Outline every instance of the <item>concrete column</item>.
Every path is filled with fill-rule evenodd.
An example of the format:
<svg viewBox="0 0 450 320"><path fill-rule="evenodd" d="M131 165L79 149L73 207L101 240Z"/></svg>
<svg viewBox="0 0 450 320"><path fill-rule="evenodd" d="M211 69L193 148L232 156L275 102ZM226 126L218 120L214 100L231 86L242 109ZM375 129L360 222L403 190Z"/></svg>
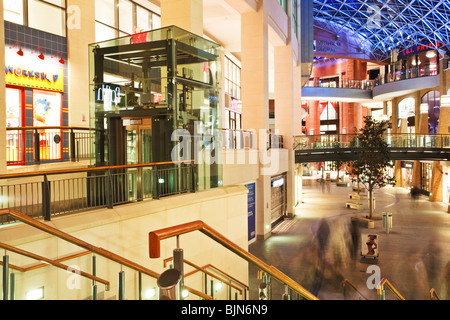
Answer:
<svg viewBox="0 0 450 320"><path fill-rule="evenodd" d="M161 5L161 26L164 27L174 25L200 36L203 36L203 0L166 0L160 1Z"/></svg>
<svg viewBox="0 0 450 320"><path fill-rule="evenodd" d="M284 140L284 149L288 149L287 180L287 213L289 217L293 217L296 205L295 186L295 169L296 171L295 157L293 149L293 137L301 134L301 123L300 116L301 100L299 97L299 92L301 88L299 81L301 77L301 70L297 65L297 59L294 54L290 44L286 46L275 47L274 53L275 67L274 73L275 83L275 127Z"/></svg>
<svg viewBox="0 0 450 320"><path fill-rule="evenodd" d="M262 154L267 152L265 144L269 127L269 78L268 24L266 15L264 12L264 6L260 5L257 11L252 11L246 12L241 15L241 40L242 50L241 89L241 93L243 105L242 125L244 130L256 130L260 159ZM256 230L258 238L268 238L271 234L271 177L262 173L261 161L259 161L261 168L259 178L257 179L256 198Z"/></svg>
<svg viewBox="0 0 450 320"><path fill-rule="evenodd" d="M442 166L439 161L433 161L433 168L432 175L431 190L430 201L437 202L443 201L443 189L442 182L443 178L442 176L443 170ZM445 104L441 104L437 134L448 134L449 132L448 128L450 121L450 105Z"/></svg>
<svg viewBox="0 0 450 320"><path fill-rule="evenodd" d="M0 114L3 116L0 116L0 150L6 150L6 96L5 85L6 87L5 78L5 73L2 72L0 76ZM0 62L3 67L5 64L5 39L4 28L0 29ZM7 172L6 157L6 152L0 152L0 174L3 174ZM4 27L3 9L3 1L0 1L0 25Z"/></svg>
<svg viewBox="0 0 450 320"><path fill-rule="evenodd" d="M309 113L307 123L307 130L306 134L310 136L311 130L313 130L315 136L320 134L320 112L319 101L312 101L312 100L307 102L309 109Z"/></svg>
<svg viewBox="0 0 450 320"><path fill-rule="evenodd" d="M89 83L91 82L89 78L89 58L88 45L95 42L95 2L90 0L68 0L67 4L68 8L67 21L68 32L67 33L68 48L69 80L68 92L69 110L69 126L89 126L89 118L90 92Z"/></svg>

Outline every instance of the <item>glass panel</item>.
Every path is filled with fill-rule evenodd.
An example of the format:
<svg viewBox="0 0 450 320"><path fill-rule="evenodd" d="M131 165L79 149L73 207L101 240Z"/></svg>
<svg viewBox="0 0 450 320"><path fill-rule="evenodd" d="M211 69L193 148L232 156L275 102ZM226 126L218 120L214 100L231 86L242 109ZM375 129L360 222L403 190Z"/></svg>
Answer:
<svg viewBox="0 0 450 320"><path fill-rule="evenodd" d="M100 42L113 39L116 38L116 30L110 27L104 25L100 23L96 22L95 32L95 36L96 42Z"/></svg>
<svg viewBox="0 0 450 320"><path fill-rule="evenodd" d="M9 21L18 24L23 25L23 1L21 0L3 0L4 12L4 19L5 21Z"/></svg>
<svg viewBox="0 0 450 320"><path fill-rule="evenodd" d="M151 13L147 10L139 6L137 6L136 11L136 16L137 22L136 20L136 25L139 30L147 31L152 29L151 24Z"/></svg>
<svg viewBox="0 0 450 320"><path fill-rule="evenodd" d="M28 26L32 28L38 29L44 31L62 36L65 36L65 10L60 9L54 6L35 0L28 0ZM43 19L43 17L53 17L50 19Z"/></svg>
<svg viewBox="0 0 450 320"><path fill-rule="evenodd" d="M152 27L153 29L157 29L161 28L161 20L160 16L156 15L157 14L152 14L153 25Z"/></svg>
<svg viewBox="0 0 450 320"><path fill-rule="evenodd" d="M141 154L142 156L141 163L150 163L152 162L151 153L152 140L151 138L152 134L152 130L150 129L143 129L145 130L141 130L141 137L140 135L141 141L141 149L142 147Z"/></svg>
<svg viewBox="0 0 450 320"><path fill-rule="evenodd" d="M115 10L115 0L95 0L95 20L102 22L112 27L116 27Z"/></svg>
<svg viewBox="0 0 450 320"><path fill-rule="evenodd" d="M137 131L135 130L127 130L127 136L126 134L127 143L126 148L127 146L127 164L137 164L137 146L136 148L137 140Z"/></svg>
<svg viewBox="0 0 450 320"><path fill-rule="evenodd" d="M120 30L129 34L133 34L133 7L131 2L127 0L120 0L119 3L119 28Z"/></svg>

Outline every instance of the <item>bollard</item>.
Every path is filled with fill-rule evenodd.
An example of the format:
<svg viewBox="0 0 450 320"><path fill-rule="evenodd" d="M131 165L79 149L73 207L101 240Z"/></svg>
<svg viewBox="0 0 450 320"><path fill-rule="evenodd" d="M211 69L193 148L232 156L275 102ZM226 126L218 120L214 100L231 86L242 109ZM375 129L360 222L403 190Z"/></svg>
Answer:
<svg viewBox="0 0 450 320"><path fill-rule="evenodd" d="M182 276L180 271L176 269L169 269L162 273L158 279L157 284L159 288L160 296L160 300L181 300L181 293L180 284Z"/></svg>
<svg viewBox="0 0 450 320"><path fill-rule="evenodd" d="M392 213L383 212L383 228L385 228L387 234L388 232L389 234L391 227L392 229Z"/></svg>

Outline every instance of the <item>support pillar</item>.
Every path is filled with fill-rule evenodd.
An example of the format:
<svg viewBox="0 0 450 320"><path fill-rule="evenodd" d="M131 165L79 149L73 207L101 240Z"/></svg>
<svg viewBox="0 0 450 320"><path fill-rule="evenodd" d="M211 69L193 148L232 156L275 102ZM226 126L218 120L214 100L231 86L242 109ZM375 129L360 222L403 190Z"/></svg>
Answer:
<svg viewBox="0 0 450 320"><path fill-rule="evenodd" d="M269 73L268 26L267 16L264 12L264 6L260 5L257 11L251 11L243 13L241 17L241 33L242 55L241 84L241 93L243 104L245 111L242 116L242 126L244 130L253 130L256 132L259 151L260 176L257 180L256 195L256 229L257 237L265 239L271 235L271 181L270 176L263 173L261 162L261 154L267 154L267 148L263 145L267 138L267 131L269 128L269 81L268 77Z"/></svg>
<svg viewBox="0 0 450 320"><path fill-rule="evenodd" d="M203 0L165 0L160 2L161 4L161 27L165 27L175 25L192 33L203 36Z"/></svg>
<svg viewBox="0 0 450 320"><path fill-rule="evenodd" d="M284 149L288 149L287 170L287 216L292 218L295 214L296 200L295 185L296 168L295 159L295 153L293 149L293 137L301 134L301 123L300 112L301 104L300 82L297 80L301 79L301 69L297 63L298 59L294 54L291 44L285 46L275 47L274 53L275 65L274 75L275 77L275 127L283 137L284 141Z"/></svg>
<svg viewBox="0 0 450 320"><path fill-rule="evenodd" d="M6 105L5 74L3 71L0 76L0 114L4 116L0 116L0 150L6 150ZM0 60L3 66L5 63L5 41L4 28L0 32ZM7 174L6 156L6 152L0 152L0 174ZM4 27L3 9L3 1L0 1L0 25Z"/></svg>
<svg viewBox="0 0 450 320"><path fill-rule="evenodd" d="M68 86L69 126L89 127L89 122L90 90L87 90L85 86L75 84L91 83L92 79L89 79L89 67L73 67L76 66L89 66L89 53L87 49L88 45L95 42L95 1L85 0L67 0L68 11L67 16L67 22L68 62L70 67L69 78L69 83L73 85Z"/></svg>

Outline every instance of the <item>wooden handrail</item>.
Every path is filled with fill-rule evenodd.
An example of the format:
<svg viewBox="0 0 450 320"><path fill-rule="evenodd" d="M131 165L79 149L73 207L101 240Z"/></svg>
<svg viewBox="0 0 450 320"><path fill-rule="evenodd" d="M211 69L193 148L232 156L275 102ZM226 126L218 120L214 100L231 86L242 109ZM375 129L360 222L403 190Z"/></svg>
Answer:
<svg viewBox="0 0 450 320"><path fill-rule="evenodd" d="M27 267L23 267L17 266L10 264L9 265L10 268L24 273L30 271L45 267L46 267L50 264L47 263L38 263ZM82 252L73 254L63 257L64 258L53 259L53 261L60 262L61 262L74 259L85 255L91 254L91 252L89 251L84 251ZM4 265L2 261L0 261L0 265Z"/></svg>
<svg viewBox="0 0 450 320"><path fill-rule="evenodd" d="M307 299L312 300L318 300L318 298L316 297L296 282L274 267L267 264L245 250L238 246L202 221L196 221L187 223L155 231L149 232L149 254L150 258L159 258L161 251L161 240L188 233L195 231L199 231L206 235L245 260L256 265L257 267L266 272L283 283L284 283Z"/></svg>
<svg viewBox="0 0 450 320"><path fill-rule="evenodd" d="M5 215L9 215L24 223L44 232L50 234L87 250L93 253L97 254L120 264L147 275L156 279L159 278L160 274L155 272L136 263L111 252L100 247L97 247L70 235L53 227L42 222L29 217L13 209L6 208L4 209L0 209L0 216ZM184 286L184 289L193 294L199 296L204 299L211 300L211 297L203 293L188 286Z"/></svg>
<svg viewBox="0 0 450 320"><path fill-rule="evenodd" d="M56 267L67 271L70 267L66 265L59 262L30 252L25 250L14 247L5 243L0 242L0 248L28 257L37 260L47 263ZM98 282L104 284L106 287L106 291L109 291L109 287L110 282L108 281L80 270L79 273L82 276Z"/></svg>
<svg viewBox="0 0 450 320"><path fill-rule="evenodd" d="M88 131L92 129L88 127L76 127L54 126L22 126L20 127L7 127L6 130L9 131L28 130L47 130L45 129L69 130L73 129L76 130L86 130Z"/></svg>
<svg viewBox="0 0 450 320"><path fill-rule="evenodd" d="M383 295L384 287L384 285L387 285L396 296L401 300L405 300L405 299L393 286L386 278L383 278L380 282L377 287L377 292L380 296Z"/></svg>
<svg viewBox="0 0 450 320"><path fill-rule="evenodd" d="M128 169L133 168L153 166L169 164L192 163L195 161L193 160L181 160L179 161L174 161L158 162L138 164L126 165L104 166L84 168L65 169L44 171L28 172L17 173L0 175L0 179L14 178L47 175L52 175L74 173L87 172L100 171L122 169Z"/></svg>
<svg viewBox="0 0 450 320"><path fill-rule="evenodd" d="M370 300L362 294L356 287L356 286L347 279L344 279L341 283L341 287L344 288L347 283L360 295L366 300Z"/></svg>
<svg viewBox="0 0 450 320"><path fill-rule="evenodd" d="M432 288L429 293L430 298L432 301L435 296L437 300L440 300L440 298L435 289L433 288Z"/></svg>

